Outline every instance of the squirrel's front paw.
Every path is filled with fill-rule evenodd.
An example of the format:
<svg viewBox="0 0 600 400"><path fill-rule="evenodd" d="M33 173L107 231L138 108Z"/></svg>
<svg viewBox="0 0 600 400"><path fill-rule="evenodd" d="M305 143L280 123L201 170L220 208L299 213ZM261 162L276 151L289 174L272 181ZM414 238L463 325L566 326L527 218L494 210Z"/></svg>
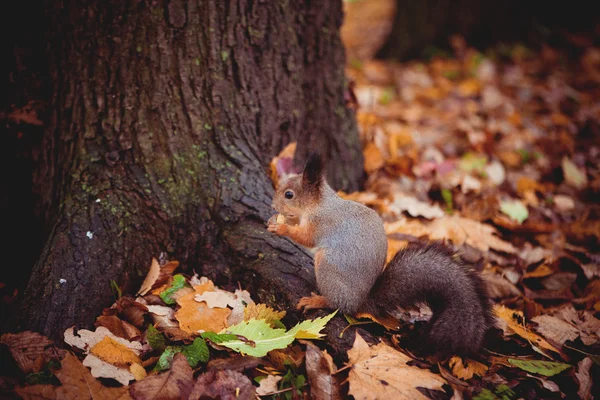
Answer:
<svg viewBox="0 0 600 400"><path fill-rule="evenodd" d="M297 304L296 307L297 310L303 310L303 312L312 309L320 309L329 308L329 304L324 296L317 295L313 292L310 297L302 297Z"/></svg>
<svg viewBox="0 0 600 400"><path fill-rule="evenodd" d="M270 218L268 222L268 226L267 228L269 232L275 233L279 235L284 235L286 232L287 225L286 227L285 223L280 222L281 218L280 219L281 214L277 215L275 215Z"/></svg>
<svg viewBox="0 0 600 400"><path fill-rule="evenodd" d="M282 224L278 224L274 223L276 224L269 224L267 228L269 232L275 233L279 235L283 235L286 231L286 226Z"/></svg>

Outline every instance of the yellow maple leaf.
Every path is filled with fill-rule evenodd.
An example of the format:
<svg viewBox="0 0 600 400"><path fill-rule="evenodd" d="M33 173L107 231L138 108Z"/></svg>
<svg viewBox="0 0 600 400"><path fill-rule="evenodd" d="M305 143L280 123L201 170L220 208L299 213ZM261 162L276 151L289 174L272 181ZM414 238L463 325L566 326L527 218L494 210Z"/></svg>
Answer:
<svg viewBox="0 0 600 400"><path fill-rule="evenodd" d="M465 380L471 379L474 375L483 376L488 369L487 366L477 361L470 359L463 359L457 356L453 356L449 361L449 365L452 369L453 374L460 379Z"/></svg>
<svg viewBox="0 0 600 400"><path fill-rule="evenodd" d="M270 307L264 304L251 303L247 305L244 309L244 321L249 321L250 319L265 320L266 323L271 324L275 321L280 320L286 315L286 311L277 311Z"/></svg>
<svg viewBox="0 0 600 400"><path fill-rule="evenodd" d="M122 344L114 340L110 336L106 336L91 348L90 352L102 360L114 365L129 365L135 363L141 363L140 358L133 351Z"/></svg>

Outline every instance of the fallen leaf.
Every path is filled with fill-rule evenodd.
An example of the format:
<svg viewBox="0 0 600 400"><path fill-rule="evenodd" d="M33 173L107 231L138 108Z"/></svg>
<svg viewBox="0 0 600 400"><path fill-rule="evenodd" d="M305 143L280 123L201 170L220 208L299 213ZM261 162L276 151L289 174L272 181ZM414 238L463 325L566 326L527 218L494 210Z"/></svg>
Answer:
<svg viewBox="0 0 600 400"><path fill-rule="evenodd" d="M433 205L420 201L413 197L407 196L400 194L395 194L392 202L388 205L389 212L396 216L400 216L405 210L410 216L417 217L421 216L429 219L440 218L446 215L437 205Z"/></svg>
<svg viewBox="0 0 600 400"><path fill-rule="evenodd" d="M521 224L527 219L529 215L527 207L523 203L518 200L508 200L500 202L500 211L508 216L513 220L520 224Z"/></svg>
<svg viewBox="0 0 600 400"><path fill-rule="evenodd" d="M60 358L64 356L65 351L55 347L52 341L36 332L28 331L13 334L7 333L0 336L0 343L5 344L8 348L20 369L25 373L40 372L38 367L40 358L43 364L52 358Z"/></svg>
<svg viewBox="0 0 600 400"><path fill-rule="evenodd" d="M235 297L233 293L221 290L214 291L205 291L201 294L195 294L194 299L198 302L205 302L209 308L225 308L231 303L235 302Z"/></svg>
<svg viewBox="0 0 600 400"><path fill-rule="evenodd" d="M256 390L256 394L260 396L266 396L278 391L278 386L277 388L278 382L283 378L280 376L273 375L269 375L260 381L259 386Z"/></svg>
<svg viewBox="0 0 600 400"><path fill-rule="evenodd" d="M331 356L325 351L320 350L317 346L309 342L306 342L306 369L312 397L317 400L326 400L341 399L340 387L341 383L339 377L336 375L337 369Z"/></svg>
<svg viewBox="0 0 600 400"><path fill-rule="evenodd" d="M563 174L566 182L571 185L578 189L584 188L588 184L587 177L585 171L581 171L569 158L565 156L562 160L562 164Z"/></svg>
<svg viewBox="0 0 600 400"><path fill-rule="evenodd" d="M244 320L248 321L252 319L260 320L264 320L266 323L271 324L276 321L280 320L286 315L286 311L278 311L264 304L259 304L253 303L247 305L244 310Z"/></svg>
<svg viewBox="0 0 600 400"><path fill-rule="evenodd" d="M210 308L203 302L198 302L194 299L197 294L201 294L215 286L210 281L210 284L199 285L194 287L194 291L185 295L177 300L180 307L174 315L179 322L180 328L184 331L190 333L195 333L199 331L205 331L218 332L227 327L227 319L231 313L231 310L224 308Z"/></svg>
<svg viewBox="0 0 600 400"><path fill-rule="evenodd" d="M62 368L54 373L63 386L41 385L35 385L23 388L15 388L16 392L26 398L58 399L75 400L83 399L108 400L126 400L131 398L127 387L113 388L106 387L93 377L86 367L72 353L67 353L61 362Z"/></svg>
<svg viewBox="0 0 600 400"><path fill-rule="evenodd" d="M147 377L147 373L144 367L140 364L135 363L130 366L129 370L133 375L136 381L139 381Z"/></svg>
<svg viewBox="0 0 600 400"><path fill-rule="evenodd" d="M90 371L93 377L98 378L107 378L114 379L126 387L129 383L129 382L135 379L135 375L129 371L129 367L126 369L115 366L99 358L92 354L88 354L83 361L83 365L90 368Z"/></svg>
<svg viewBox="0 0 600 400"><path fill-rule="evenodd" d="M539 348L553 351L554 352L559 353L561 352L540 336L529 330L517 320L517 317L524 321L524 317L522 312L510 309L502 305L494 305L494 312L498 318L499 326L504 332L507 335L517 334L528 341L532 345L533 349L545 355Z"/></svg>
<svg viewBox="0 0 600 400"><path fill-rule="evenodd" d="M417 237L428 236L431 241L448 239L453 242L456 246L461 246L465 243L483 252L487 252L491 249L508 253L516 253L517 249L510 243L503 240L496 236L497 230L490 225L485 224L472 220L453 215L440 218L424 224L419 221L410 221L406 219L402 219L391 223L385 223L386 234L401 233L411 235Z"/></svg>
<svg viewBox="0 0 600 400"><path fill-rule="evenodd" d="M301 322L286 332L284 329L274 329L263 320L256 320L244 321L226 329L227 333L233 334L244 337L246 340L230 340L219 343L220 346L224 346L241 353L256 357L262 357L272 350L285 348L296 339L315 339L325 336L320 333L327 323L336 314L337 310L325 317L308 320Z"/></svg>
<svg viewBox="0 0 600 400"><path fill-rule="evenodd" d="M148 273L139 290L137 294L142 296L149 292L158 278L160 274L160 266L158 262L155 258L152 258L151 265L149 269Z"/></svg>
<svg viewBox="0 0 600 400"><path fill-rule="evenodd" d="M558 374L572 366L568 364L547 361L541 360L527 360L515 359L509 358L508 361L510 364L515 366L528 372L540 374L546 376L552 376Z"/></svg>
<svg viewBox="0 0 600 400"><path fill-rule="evenodd" d="M498 274L488 271L482 271L481 276L485 281L488 294L491 298L496 299L506 298L521 295L521 293L517 287L502 276Z"/></svg>
<svg viewBox="0 0 600 400"><path fill-rule="evenodd" d="M194 385L188 400L213 399L252 400L256 399L256 389L245 375L235 371L225 370L213 370L200 375Z"/></svg>
<svg viewBox="0 0 600 400"><path fill-rule="evenodd" d="M67 344L83 350L87 352L106 337L113 339L116 342L134 351L135 354L139 354L143 350L143 345L139 342L125 340L116 336L105 327L98 327L94 332L82 329L77 331L77 335L75 335L73 327L66 330L64 334L64 339Z"/></svg>
<svg viewBox="0 0 600 400"><path fill-rule="evenodd" d="M536 330L549 339L563 346L567 340L574 341L577 337L581 337L582 342L587 346L595 344L600 338L600 320L596 319L591 312L585 311L578 313L571 304L550 315L541 315L531 319L538 324Z"/></svg>
<svg viewBox="0 0 600 400"><path fill-rule="evenodd" d="M463 380L467 380L471 379L475 375L484 376L489 367L475 360L469 359L464 359L457 356L453 356L449 361L449 365L452 369L452 373L458 378Z"/></svg>
<svg viewBox="0 0 600 400"><path fill-rule="evenodd" d="M133 383L130 388L130 393L134 400L160 399L188 399L192 390L193 381L192 370L185 356L181 354L176 354L171 367L168 371L149 376L141 381Z"/></svg>
<svg viewBox="0 0 600 400"><path fill-rule="evenodd" d="M590 370L593 364L593 363L590 357L586 357L578 363L578 367L575 375L579 383L578 394L580 399L587 400L592 399L591 390L593 385L593 381L591 377Z"/></svg>
<svg viewBox="0 0 600 400"><path fill-rule="evenodd" d="M114 365L129 365L135 363L141 363L141 361L136 353L122 344L117 342L108 336L106 336L90 349L90 353L103 360L104 361Z"/></svg>
<svg viewBox="0 0 600 400"><path fill-rule="evenodd" d="M237 354L233 354L226 358L221 358L210 360L207 365L207 371L216 370L229 370L241 372L245 370L253 369L264 363L263 359L249 356L244 356Z"/></svg>
<svg viewBox="0 0 600 400"><path fill-rule="evenodd" d="M364 168L367 173L372 173L377 170L384 166L384 162L383 155L377 146L373 143L369 142L366 146L363 151L364 161Z"/></svg>
<svg viewBox="0 0 600 400"><path fill-rule="evenodd" d="M553 205L554 204L558 210L562 212L567 211L574 209L575 205L574 199L569 196L565 195L557 195L552 198Z"/></svg>
<svg viewBox="0 0 600 400"><path fill-rule="evenodd" d="M108 329L116 336L123 338L127 340L130 340L141 337L141 333L139 329L133 325L127 322L122 320L114 315L102 315L97 318L95 322L95 326L98 327L102 326Z"/></svg>
<svg viewBox="0 0 600 400"><path fill-rule="evenodd" d="M443 385L447 383L443 378L428 371L406 364L412 359L382 343L371 348L357 332L353 347L348 352L349 366L351 367L348 378L350 386L349 393L358 399L428 399L417 388L423 388L441 391Z"/></svg>

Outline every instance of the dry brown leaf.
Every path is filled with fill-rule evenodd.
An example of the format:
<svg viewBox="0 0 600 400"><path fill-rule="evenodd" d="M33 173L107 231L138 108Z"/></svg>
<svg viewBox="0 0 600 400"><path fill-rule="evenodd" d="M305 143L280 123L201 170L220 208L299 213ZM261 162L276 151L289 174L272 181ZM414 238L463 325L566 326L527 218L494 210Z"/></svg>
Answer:
<svg viewBox="0 0 600 400"><path fill-rule="evenodd" d="M162 399L188 399L192 389L193 381L192 370L186 358L182 353L177 353L174 358L171 367L168 371L158 374L149 376L141 381L134 383L130 388L130 393L134 400Z"/></svg>
<svg viewBox="0 0 600 400"><path fill-rule="evenodd" d="M64 356L65 351L55 347L52 341L36 332L28 331L15 334L7 333L0 336L0 343L5 344L8 348L20 369L25 373L39 372L39 367L43 365L47 361L52 358L60 358Z"/></svg>
<svg viewBox="0 0 600 400"><path fill-rule="evenodd" d="M188 400L212 399L253 400L256 398L256 390L248 378L244 375L238 372L226 370L214 370L205 373L199 376L194 385Z"/></svg>
<svg viewBox="0 0 600 400"><path fill-rule="evenodd" d="M256 390L256 394L260 396L264 396L269 395L279 390L277 386L279 381L283 378L281 377L283 376L269 375L260 381L259 386Z"/></svg>
<svg viewBox="0 0 600 400"><path fill-rule="evenodd" d="M286 371L286 366L289 365L300 368L304 362L305 353L300 346L296 345L292 345L283 349L279 349L273 350L268 353L267 358L269 362L273 367L277 371Z"/></svg>
<svg viewBox="0 0 600 400"><path fill-rule="evenodd" d="M467 380L472 379L473 375L484 376L489 367L475 360L469 359L463 359L457 356L453 356L449 361L449 365L452 369L452 373L458 378L463 380Z"/></svg>
<svg viewBox="0 0 600 400"><path fill-rule="evenodd" d="M281 320L286 314L286 311L278 311L264 304L259 304L253 303L247 305L244 310L244 321L249 321L250 319L265 320L266 323L271 324L275 321Z"/></svg>
<svg viewBox="0 0 600 400"><path fill-rule="evenodd" d="M403 219L390 223L385 224L386 234L401 233L411 235L417 237L428 236L430 240L442 240L447 239L453 242L457 246L461 246L465 243L483 252L487 252L491 249L508 253L516 253L517 249L512 244L501 239L496 235L497 231L493 226L457 216L445 216L427 223L421 223L420 221Z"/></svg>
<svg viewBox="0 0 600 400"><path fill-rule="evenodd" d="M160 266L158 262L155 258L152 258L151 265L149 269L148 273L139 290L137 294L142 296L149 292L158 278L160 274Z"/></svg>
<svg viewBox="0 0 600 400"><path fill-rule="evenodd" d="M175 312L171 307L152 305L148 305L148 310L153 319L156 328L159 329L174 328L178 328L179 324L175 318Z"/></svg>
<svg viewBox="0 0 600 400"><path fill-rule="evenodd" d="M397 217L401 216L404 211L413 217L417 217L421 216L430 219L440 218L445 216L445 214L439 206L420 201L415 198L401 194L397 194L393 196L393 201L389 204L388 209L391 214Z"/></svg>
<svg viewBox="0 0 600 400"><path fill-rule="evenodd" d="M25 398L35 398L69 400L91 399L98 400L124 400L131 399L127 387L113 388L106 387L93 377L86 367L72 353L67 353L61 362L62 368L54 373L63 386L41 385L35 385L23 388L16 388L15 391ZM53 390L55 395L51 398L51 394Z"/></svg>
<svg viewBox="0 0 600 400"><path fill-rule="evenodd" d="M384 166L384 162L383 155L377 146L373 143L369 142L366 146L363 151L364 159L364 168L367 173L372 173L377 170Z"/></svg>
<svg viewBox="0 0 600 400"><path fill-rule="evenodd" d="M95 326L98 327L102 326L108 329L116 336L129 340L140 337L141 333L139 329L133 325L127 322L122 320L114 315L102 315L96 318Z"/></svg>
<svg viewBox="0 0 600 400"><path fill-rule="evenodd" d="M126 387L129 383L129 382L135 379L135 376L130 372L129 367L125 368L120 368L100 359L92 354L88 354L83 361L83 365L90 368L90 372L94 378L107 378L114 379Z"/></svg>
<svg viewBox="0 0 600 400"><path fill-rule="evenodd" d="M442 385L447 383L443 378L426 370L407 365L411 359L403 354L382 343L371 348L357 332L353 348L348 351L349 364L351 367L348 379L350 385L349 393L358 399L428 399L416 388L419 387L436 390L442 390Z"/></svg>
<svg viewBox="0 0 600 400"><path fill-rule="evenodd" d="M502 276L498 274L488 271L483 271L480 276L485 280L486 284L487 291L490 297L496 299L506 298L508 297L519 296L521 293L518 288Z"/></svg>
<svg viewBox="0 0 600 400"><path fill-rule="evenodd" d="M398 240L390 238L388 238L388 245L386 263L387 263L393 259L393 258L397 252L407 247L409 242L405 240Z"/></svg>
<svg viewBox="0 0 600 400"><path fill-rule="evenodd" d="M499 327L503 330L506 335L511 335L515 333L530 342L534 350L540 352L539 348L553 351L554 352L559 353L561 352L540 336L529 330L517 320L517 317L524 321L523 313L519 311L510 309L502 305L494 305L494 311L498 318L499 323Z"/></svg>
<svg viewBox="0 0 600 400"><path fill-rule="evenodd" d="M579 388L577 393L580 399L587 400L592 399L591 390L592 389L593 381L590 374L590 370L593 364L591 357L586 357L578 363L577 371L575 374L579 383Z"/></svg>
<svg viewBox="0 0 600 400"><path fill-rule="evenodd" d="M332 400L341 398L340 389L340 378L336 375L337 368L333 362L332 357L325 351L320 350L317 346L310 342L306 342L306 369L312 397L317 400Z"/></svg>
<svg viewBox="0 0 600 400"><path fill-rule="evenodd" d="M540 278L552 275L555 271L552 268L545 264L541 264L533 270L525 273L522 278Z"/></svg>
<svg viewBox="0 0 600 400"><path fill-rule="evenodd" d="M179 321L180 329L189 333L195 333L201 330L204 331L218 332L227 327L227 320L232 310L219 308L210 308L203 302L197 302L194 298L197 294L201 294L207 290L214 289L214 285L210 282L202 285L195 286L194 291L176 300L180 307L175 314L176 319Z"/></svg>
<svg viewBox="0 0 600 400"><path fill-rule="evenodd" d="M110 337L106 336L91 348L90 353L96 356L104 361L114 365L129 365L135 363L141 363L141 361L136 353L135 353L127 347L122 344L117 342Z"/></svg>
<svg viewBox="0 0 600 400"><path fill-rule="evenodd" d="M567 340L574 340L578 337L581 337L582 342L588 346L592 345L598 341L600 334L600 320L596 319L591 312L587 311L579 312L571 305L562 308L552 315L541 315L531 319L538 324L537 331L547 338L563 346Z"/></svg>
<svg viewBox="0 0 600 400"><path fill-rule="evenodd" d="M249 356L244 356L237 354L223 358L211 359L208 363L206 367L207 371L216 370L229 370L241 372L245 370L252 369L264 363L263 359L255 357Z"/></svg>

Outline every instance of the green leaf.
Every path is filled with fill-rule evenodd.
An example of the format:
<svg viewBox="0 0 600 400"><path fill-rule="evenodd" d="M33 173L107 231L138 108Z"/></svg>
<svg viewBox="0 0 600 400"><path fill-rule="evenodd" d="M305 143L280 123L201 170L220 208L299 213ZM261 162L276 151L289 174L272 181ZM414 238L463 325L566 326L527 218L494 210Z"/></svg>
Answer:
<svg viewBox="0 0 600 400"><path fill-rule="evenodd" d="M311 339L320 338L326 335L320 333L320 332L330 320L334 317L337 312L337 310L332 313L324 317L313 319L315 320L307 320L300 323L293 327L288 333L292 333L296 339Z"/></svg>
<svg viewBox="0 0 600 400"><path fill-rule="evenodd" d="M304 321L298 324L287 332L283 329L274 329L263 320L257 320L243 321L226 329L228 333L245 337L245 341L238 338L234 340L219 343L220 345L241 353L257 357L263 357L270 351L276 349L282 349L286 347L296 339L312 339L319 338L323 336L320 332L326 324L337 312L336 311L325 317Z"/></svg>
<svg viewBox="0 0 600 400"><path fill-rule="evenodd" d="M147 329L146 333L146 337L152 349L161 351L166 348L166 343L165 338L162 333L157 330L151 323Z"/></svg>
<svg viewBox="0 0 600 400"><path fill-rule="evenodd" d="M206 363L209 359L209 350L207 344L203 338L196 338L193 343L183 348L182 352L186 357L190 366L194 369L198 364L200 362Z"/></svg>
<svg viewBox="0 0 600 400"><path fill-rule="evenodd" d="M171 367L172 361L175 355L184 349L180 346L168 346L165 350L161 355L158 360L156 365L153 370L158 372L167 370Z"/></svg>
<svg viewBox="0 0 600 400"><path fill-rule="evenodd" d="M173 280L170 287L161 292L159 296L166 304L170 305L175 304L175 300L170 297L174 293L184 287L186 281L184 275L178 274L173 276Z"/></svg>
<svg viewBox="0 0 600 400"><path fill-rule="evenodd" d="M480 155L474 153L468 152L460 159L459 164L459 170L466 172L482 172L487 164L487 157Z"/></svg>
<svg viewBox="0 0 600 400"><path fill-rule="evenodd" d="M110 280L110 287L114 297L118 300L119 299L122 297L122 293L121 289L118 284L114 280Z"/></svg>
<svg viewBox="0 0 600 400"><path fill-rule="evenodd" d="M537 360L528 360L512 359L508 359L509 363L519 368L528 372L535 373L546 376L552 376L558 374L563 371L571 367L571 365L567 364L547 361Z"/></svg>
<svg viewBox="0 0 600 400"><path fill-rule="evenodd" d="M508 216L513 220L521 224L527 219L529 215L527 207L520 201L516 200L509 200L500 202L500 211Z"/></svg>
<svg viewBox="0 0 600 400"><path fill-rule="evenodd" d="M243 321L237 324L227 328L227 332L245 337L246 341L238 339L220 343L221 346L227 347L237 352L257 357L263 357L270 351L276 349L283 349L293 342L295 336L288 333L282 329L274 329L263 320L252 319L249 321Z"/></svg>
<svg viewBox="0 0 600 400"><path fill-rule="evenodd" d="M203 338L209 340L214 343L217 344L228 341L234 341L239 339L236 335L232 334L219 334L212 332L205 332L201 334L202 339Z"/></svg>
<svg viewBox="0 0 600 400"><path fill-rule="evenodd" d="M395 95L395 88L391 87L392 88L386 88L382 93L379 99L379 103L383 105L387 105L388 104L394 99Z"/></svg>
<svg viewBox="0 0 600 400"><path fill-rule="evenodd" d="M453 206L453 195L451 190L449 189L442 189L441 192L442 197L446 205L446 212L450 214L452 214Z"/></svg>

